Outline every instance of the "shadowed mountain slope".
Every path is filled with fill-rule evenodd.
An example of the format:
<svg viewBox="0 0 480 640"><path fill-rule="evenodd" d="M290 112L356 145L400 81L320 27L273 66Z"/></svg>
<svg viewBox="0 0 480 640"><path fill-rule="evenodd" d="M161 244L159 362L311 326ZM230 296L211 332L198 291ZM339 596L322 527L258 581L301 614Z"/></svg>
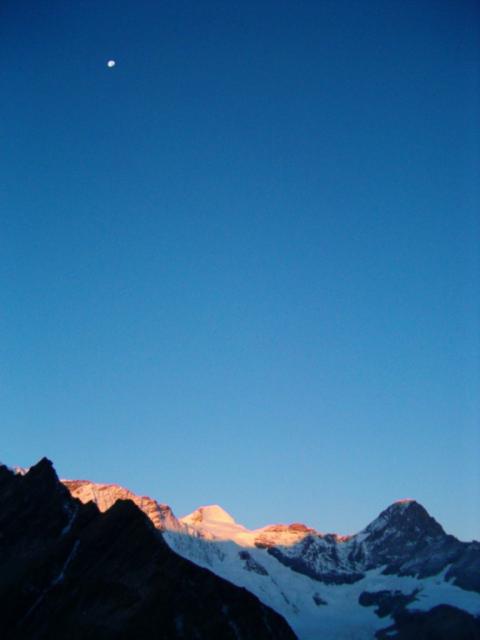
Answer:
<svg viewBox="0 0 480 640"><path fill-rule="evenodd" d="M180 639L295 639L294 635L283 618L261 603L256 597L180 557L170 549L145 514L130 501L120 500L103 514L93 503L84 504L73 498L59 481L50 462L44 458L23 476L0 466L0 637L4 640L75 640L100 639L105 640Z"/></svg>

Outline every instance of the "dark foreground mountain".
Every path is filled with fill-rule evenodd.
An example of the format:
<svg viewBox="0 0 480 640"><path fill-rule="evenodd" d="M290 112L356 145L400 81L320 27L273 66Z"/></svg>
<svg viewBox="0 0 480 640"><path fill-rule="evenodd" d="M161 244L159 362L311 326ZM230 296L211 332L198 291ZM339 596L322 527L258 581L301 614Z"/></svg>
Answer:
<svg viewBox="0 0 480 640"><path fill-rule="evenodd" d="M102 514L94 503L83 504L74 498L59 481L50 462L44 458L24 475L15 473L0 465L0 639L5 640L157 640L181 639L292 640L296 637L282 617L260 602L255 596L182 558L171 550L145 514L130 501L120 500Z"/></svg>

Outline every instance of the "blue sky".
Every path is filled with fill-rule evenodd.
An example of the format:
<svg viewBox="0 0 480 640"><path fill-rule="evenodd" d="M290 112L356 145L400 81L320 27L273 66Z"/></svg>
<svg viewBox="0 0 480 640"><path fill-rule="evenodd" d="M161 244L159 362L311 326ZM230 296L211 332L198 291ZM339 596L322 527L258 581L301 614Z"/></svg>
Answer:
<svg viewBox="0 0 480 640"><path fill-rule="evenodd" d="M180 516L202 504L219 503L249 527L280 521L303 521L324 531L355 532L397 498L416 497L451 532L465 539L480 538L479 403L479 113L480 9L476 1L328 1L313 2L75 1L5 1L0 9L0 287L0 383L1 461L27 466L47 454L62 476L116 482L169 503Z"/></svg>

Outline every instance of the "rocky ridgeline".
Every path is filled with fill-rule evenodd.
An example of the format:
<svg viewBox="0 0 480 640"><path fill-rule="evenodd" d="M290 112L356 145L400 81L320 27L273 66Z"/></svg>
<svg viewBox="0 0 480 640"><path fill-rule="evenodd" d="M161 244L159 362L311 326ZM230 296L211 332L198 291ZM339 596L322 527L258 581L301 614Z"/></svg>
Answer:
<svg viewBox="0 0 480 640"><path fill-rule="evenodd" d="M385 565L385 574L432 576L450 566L445 578L453 580L463 588L480 591L480 548L478 543L464 543L446 534L440 524L415 500L393 503L359 534L348 536L321 533L301 523L270 525L250 533L251 543L260 548L264 548L285 566L318 580L335 584L350 583L362 578L366 571ZM177 519L170 507L146 496L139 496L117 484L101 484L83 480L62 480L72 495L85 503L94 502L101 511L106 511L118 500L132 500L149 518L158 530L197 535L213 541L218 537L208 529L209 517L223 525L224 539L229 539L231 526L238 527L232 517L218 506L202 507L185 518ZM233 536L230 538L241 544L247 536Z"/></svg>
<svg viewBox="0 0 480 640"><path fill-rule="evenodd" d="M104 512L114 505L117 500L130 500L140 508L148 517L157 529L164 530L180 530L181 526L168 505L159 503L154 499L144 496L139 496L127 489L115 484L101 484L83 480L62 480L62 482L67 488L73 497L77 498L83 503L94 502L98 507L100 511Z"/></svg>

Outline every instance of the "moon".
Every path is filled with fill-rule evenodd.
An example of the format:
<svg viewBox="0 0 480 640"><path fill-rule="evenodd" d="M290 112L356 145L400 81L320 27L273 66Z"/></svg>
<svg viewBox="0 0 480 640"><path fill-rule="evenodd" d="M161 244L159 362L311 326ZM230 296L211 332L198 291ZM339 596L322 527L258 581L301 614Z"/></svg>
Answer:
<svg viewBox="0 0 480 640"><path fill-rule="evenodd" d="M112 59L107 61L107 67L111 68L115 67L116 63L116 61Z"/></svg>

